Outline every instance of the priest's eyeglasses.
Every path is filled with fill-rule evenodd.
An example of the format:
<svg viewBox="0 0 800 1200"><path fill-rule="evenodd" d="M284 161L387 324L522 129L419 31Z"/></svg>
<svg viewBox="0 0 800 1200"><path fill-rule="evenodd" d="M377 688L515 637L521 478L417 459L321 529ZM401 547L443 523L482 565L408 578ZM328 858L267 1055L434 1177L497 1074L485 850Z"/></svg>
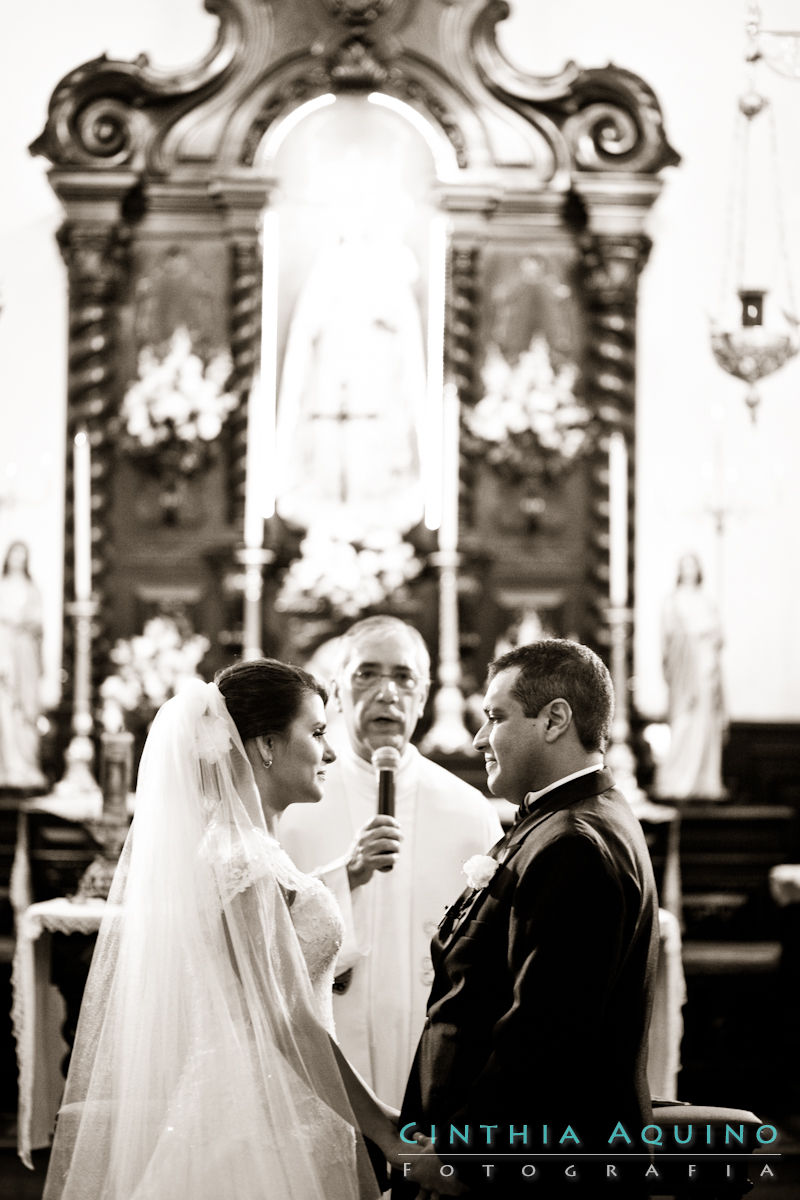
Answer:
<svg viewBox="0 0 800 1200"><path fill-rule="evenodd" d="M351 676L353 686L362 690L366 690L376 686L384 679L391 681L397 688L399 692L413 692L419 684L419 678L414 672L407 668L399 667L390 671L382 670L368 665L357 668Z"/></svg>

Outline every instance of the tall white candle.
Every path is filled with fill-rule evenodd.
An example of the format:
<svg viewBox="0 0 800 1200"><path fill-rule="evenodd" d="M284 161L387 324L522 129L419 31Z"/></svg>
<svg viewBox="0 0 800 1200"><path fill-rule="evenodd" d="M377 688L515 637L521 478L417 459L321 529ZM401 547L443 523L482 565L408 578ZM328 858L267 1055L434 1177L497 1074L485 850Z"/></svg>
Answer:
<svg viewBox="0 0 800 1200"><path fill-rule="evenodd" d="M438 542L440 551L453 552L458 548L459 487L459 401L458 390L454 382L449 382L444 386L442 412L443 419L441 520L439 530Z"/></svg>
<svg viewBox="0 0 800 1200"><path fill-rule="evenodd" d="M74 553L74 578L75 600L80 601L89 600L91 596L91 454L88 434L83 430L75 435L73 445L73 531Z"/></svg>
<svg viewBox="0 0 800 1200"><path fill-rule="evenodd" d="M244 544L249 549L261 549L263 544L264 518L262 498L263 494L262 479L263 463L259 461L260 433L261 426L260 415L261 396L260 377L257 373L254 379L250 391L248 407L245 501L244 526Z"/></svg>
<svg viewBox="0 0 800 1200"><path fill-rule="evenodd" d="M425 414L419 426L421 468L425 509L424 513L426 528L434 530L440 526L442 515L442 491L441 476L444 430L443 417L444 355L447 263L448 244L446 216L438 216L431 219L429 241L427 347L427 376Z"/></svg>
<svg viewBox="0 0 800 1200"><path fill-rule="evenodd" d="M609 598L612 606L625 607L628 601L628 455L626 442L623 432L616 431L611 434L609 445Z"/></svg>

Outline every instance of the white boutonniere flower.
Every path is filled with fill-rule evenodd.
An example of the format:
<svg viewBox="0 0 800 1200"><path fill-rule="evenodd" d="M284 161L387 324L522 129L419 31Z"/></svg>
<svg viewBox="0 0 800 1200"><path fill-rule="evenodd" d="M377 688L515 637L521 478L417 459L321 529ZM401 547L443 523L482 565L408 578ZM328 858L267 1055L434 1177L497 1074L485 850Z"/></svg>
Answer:
<svg viewBox="0 0 800 1200"><path fill-rule="evenodd" d="M493 877L499 865L495 859L487 855L478 854L471 857L464 863L463 870L470 887L477 890L486 887Z"/></svg>

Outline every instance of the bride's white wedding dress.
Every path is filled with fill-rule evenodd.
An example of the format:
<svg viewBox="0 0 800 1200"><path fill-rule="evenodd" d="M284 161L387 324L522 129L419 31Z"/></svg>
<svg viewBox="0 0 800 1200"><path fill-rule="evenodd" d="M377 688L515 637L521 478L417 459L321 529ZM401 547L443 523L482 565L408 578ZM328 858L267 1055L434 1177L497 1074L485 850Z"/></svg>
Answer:
<svg viewBox="0 0 800 1200"><path fill-rule="evenodd" d="M342 919L323 883L300 873L266 828L246 755L217 688L200 684L163 707L155 720L140 768L136 813L115 880L88 981L43 1200L359 1200L378 1191L351 1113L331 1043L333 968L342 935Z"/></svg>
<svg viewBox="0 0 800 1200"><path fill-rule="evenodd" d="M334 896L321 881L300 871L275 838L255 827L245 837L231 841L230 833L213 823L208 830L200 853L218 860L217 868L224 883L222 898L226 904L245 891L265 875L272 874L277 881L286 902L308 973L316 1015L325 1029L334 1034L332 995L335 963L344 935L344 922Z"/></svg>

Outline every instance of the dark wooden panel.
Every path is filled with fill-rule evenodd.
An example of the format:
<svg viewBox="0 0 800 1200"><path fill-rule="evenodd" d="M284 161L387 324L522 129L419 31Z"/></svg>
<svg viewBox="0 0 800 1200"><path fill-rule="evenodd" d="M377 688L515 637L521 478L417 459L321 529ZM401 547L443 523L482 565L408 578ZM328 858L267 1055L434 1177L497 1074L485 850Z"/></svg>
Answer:
<svg viewBox="0 0 800 1200"><path fill-rule="evenodd" d="M800 722L732 722L723 754L723 776L735 799L744 803L761 804L789 804L800 812Z"/></svg>

